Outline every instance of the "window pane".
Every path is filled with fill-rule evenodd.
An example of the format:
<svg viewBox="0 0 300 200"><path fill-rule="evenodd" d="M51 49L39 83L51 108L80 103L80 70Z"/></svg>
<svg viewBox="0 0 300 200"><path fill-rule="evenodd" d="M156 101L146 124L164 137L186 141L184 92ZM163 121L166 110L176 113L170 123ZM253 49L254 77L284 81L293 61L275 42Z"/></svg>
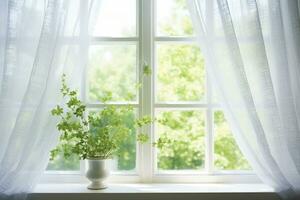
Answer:
<svg viewBox="0 0 300 200"><path fill-rule="evenodd" d="M115 160L114 162L117 170L133 170L135 169L136 159L136 133L134 121L137 112L131 112L133 113L128 113L128 115L126 118L126 126L131 130L128 135L121 144L118 152L118 156Z"/></svg>
<svg viewBox="0 0 300 200"><path fill-rule="evenodd" d="M101 0L99 7L100 7L100 10L96 10L95 16L93 16L95 21L95 27L91 26L90 32L92 36L96 36L119 37L125 37L136 36L136 0Z"/></svg>
<svg viewBox="0 0 300 200"><path fill-rule="evenodd" d="M157 70L158 68L157 77L157 101L199 101L203 100L205 93L205 77L204 60L199 48L193 45L171 44L159 44L157 47L157 51L158 63Z"/></svg>
<svg viewBox="0 0 300 200"><path fill-rule="evenodd" d="M222 170L250 170L251 168L246 159L245 159L236 143L234 138L230 130L230 128L226 120L222 111L218 111L214 112L214 124L215 132L214 155L214 160L215 168Z"/></svg>
<svg viewBox="0 0 300 200"><path fill-rule="evenodd" d="M188 36L193 35L193 31L192 24L189 13L188 8L187 10L186 0L160 0L162 1L157 0L156 2L157 10L157 35L162 36Z"/></svg>
<svg viewBox="0 0 300 200"><path fill-rule="evenodd" d="M112 101L135 101L136 99L136 56L136 45L98 45L90 47L89 56L89 75L88 79L89 91L88 96L91 101L100 101L103 96L108 92L112 92Z"/></svg>
<svg viewBox="0 0 300 200"><path fill-rule="evenodd" d="M80 163L78 157L74 156L69 157L71 158L66 159L64 158L62 153L61 153L53 160L49 161L47 168L47 170L64 171L79 171L80 169Z"/></svg>
<svg viewBox="0 0 300 200"><path fill-rule="evenodd" d="M112 171L125 170L133 170L135 169L136 161L136 131L134 121L138 112L135 108L132 112L128 112L124 117L122 120L125 123L126 127L130 129L127 136L124 138L122 138L122 141L119 147L117 154L111 162L110 167ZM94 113L98 112L94 109L89 111L91 112L89 113ZM110 121L110 119L102 119L105 121ZM101 113L101 110L97 111Z"/></svg>
<svg viewBox="0 0 300 200"><path fill-rule="evenodd" d="M201 169L204 167L205 151L205 146L204 142L205 134L205 116L203 111L159 111L157 117L159 121L157 125L157 137L166 138L170 140L161 151L158 152L158 168L162 170L171 170L194 169Z"/></svg>
<svg viewBox="0 0 300 200"><path fill-rule="evenodd" d="M64 45L62 46L58 46L58 52L55 59L53 61L57 65L57 69L64 69L64 73L68 74L67 75L67 79L68 83L71 83L71 88L75 88L79 85L75 82L78 78L78 76L76 76L72 73L80 61L80 49L78 45ZM65 171L79 171L80 165L80 163L78 157L74 156L71 157L67 159L64 158L62 153L61 153L53 160L49 162L46 170Z"/></svg>

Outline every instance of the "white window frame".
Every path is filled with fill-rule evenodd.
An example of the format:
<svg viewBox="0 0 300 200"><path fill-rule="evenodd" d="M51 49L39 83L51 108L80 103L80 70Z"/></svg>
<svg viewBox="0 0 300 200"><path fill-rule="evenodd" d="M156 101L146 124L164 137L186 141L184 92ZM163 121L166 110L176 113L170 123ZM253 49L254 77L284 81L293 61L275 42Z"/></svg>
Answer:
<svg viewBox="0 0 300 200"><path fill-rule="evenodd" d="M154 130L156 125L152 125L142 131L149 135L150 140L149 144L137 144L136 167L136 172L117 172L112 174L109 180L113 182L135 183L139 182L146 183L210 183L260 183L260 181L253 171L221 170L214 169L214 133L213 116L214 110L218 110L220 107L212 102L211 84L206 78L206 101L202 102L173 103L167 102L156 102L155 96L156 90L155 86L156 78L156 72L155 43L159 42L187 44L196 44L196 38L192 36L190 37L166 37L156 36L156 14L155 3L159 0L136 0L136 37L91 37L87 41L88 31L88 1L81 0L80 10L81 14L79 36L81 55L85 56L82 64L86 66L88 57L87 52L90 45L114 43L122 43L135 42L137 45L137 70L138 80L143 83L141 88L139 89L137 102L127 102L139 109L138 116L149 115L153 117L155 114L155 108L164 109L190 109L195 110L200 109L204 110L206 119L205 160L205 165L204 170L180 170L176 171L170 170L157 172L157 168L156 150L151 144L155 139ZM84 175L86 168L85 162L80 160L80 172L60 171L46 172L42 178L42 183L77 183L86 182ZM103 108L103 104L99 103L91 103L87 102L87 69L85 68L83 75L82 89L81 93L83 100L86 104L88 109L99 109ZM151 76L143 76L144 62L153 67ZM127 103L114 102L113 105L127 105Z"/></svg>

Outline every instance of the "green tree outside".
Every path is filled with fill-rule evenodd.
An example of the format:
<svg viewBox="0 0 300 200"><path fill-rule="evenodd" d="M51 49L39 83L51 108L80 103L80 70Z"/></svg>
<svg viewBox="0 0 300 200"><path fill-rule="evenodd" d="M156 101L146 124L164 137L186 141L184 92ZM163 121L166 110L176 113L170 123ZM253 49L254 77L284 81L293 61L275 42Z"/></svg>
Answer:
<svg viewBox="0 0 300 200"><path fill-rule="evenodd" d="M156 137L168 137L170 142L165 149L157 154L158 162L158 169L163 170L203 169L204 165L205 151L205 126L206 122L204 110L166 110L159 110L156 117L161 122L156 124ZM194 45L186 44L157 44L157 61L158 65L157 82L158 93L156 99L159 101L205 101L205 68L204 59L199 48ZM112 91L113 101L133 101L137 100L136 75L136 49L135 45L105 45L99 46L91 47L89 62L89 92L88 96L90 100L95 101L99 100L104 93L108 91ZM215 168L219 170L247 170L251 168L239 149L232 135L228 124L225 119L224 115L220 110L214 113L214 129L215 133L214 152L214 160ZM173 0L174 11L169 19L158 23L159 34L173 36L191 35L194 33L191 21L186 7L185 0ZM133 124L135 113L128 114L128 126L132 130L130 135L120 148L118 159L118 170L132 170L135 168L136 156L136 151L135 132ZM79 170L79 163L77 158L72 158L68 160L63 160L60 156L57 159L49 163L48 169L53 170Z"/></svg>

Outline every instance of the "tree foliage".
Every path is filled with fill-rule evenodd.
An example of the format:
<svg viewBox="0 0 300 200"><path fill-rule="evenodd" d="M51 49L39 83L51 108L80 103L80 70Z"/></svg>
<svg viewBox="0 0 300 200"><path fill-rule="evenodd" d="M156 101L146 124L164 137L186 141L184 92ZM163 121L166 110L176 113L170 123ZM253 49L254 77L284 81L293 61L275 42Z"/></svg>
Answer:
<svg viewBox="0 0 300 200"><path fill-rule="evenodd" d="M123 141L127 138L132 130L126 125L133 111L133 107L129 105L121 106L110 105L105 102L104 107L102 110L95 112L91 112L86 116L86 107L81 100L78 99L77 91L70 89L67 85L65 76L63 74L61 92L65 100L65 107L58 105L52 109L51 114L60 118L57 128L60 133L59 143L55 149L51 151L52 160L58 153L63 153L64 158L68 158L74 155L79 157L81 159L106 159L111 158L121 145ZM148 116L143 117L132 121L137 129L152 123L152 119ZM101 99L107 101L111 100L111 95L106 95ZM138 136L139 142L148 142L145 139L141 140Z"/></svg>
<svg viewBox="0 0 300 200"><path fill-rule="evenodd" d="M204 110L200 111L193 110L183 111L175 110L169 111L158 111L155 134L157 138L154 144L159 149L164 148L163 152L158 150L158 168L170 170L175 169L199 169L204 168L206 124L208 119L205 118ZM205 89L205 66L204 59L199 48L194 45L184 44L161 44L157 46L157 86L158 92L157 100L164 101L205 101L205 96L207 92ZM100 100L107 91L113 91L111 95L113 101L133 101L137 100L137 92L140 86L137 82L136 77L136 49L132 45L114 46L116 45L108 46L95 47L90 54L89 73L89 98L92 100ZM223 170L250 169L250 166L240 151L232 135L228 124L222 111L215 111L213 115L214 119L214 160L215 168ZM159 23L161 34L172 36L192 35L194 32L191 21L188 15L185 0L174 0L174 11L169 20ZM131 170L135 168L136 154L136 133L135 114L138 110L132 110L124 119L127 128L130 129L130 133L120 145L118 152L117 168L120 170ZM69 160L61 160L58 154L58 160L50 162L50 168L55 169L77 169L78 162L74 157ZM137 136L142 142L148 139L147 135L141 133ZM145 64L145 72L151 74L151 67ZM61 112L58 108L57 112Z"/></svg>

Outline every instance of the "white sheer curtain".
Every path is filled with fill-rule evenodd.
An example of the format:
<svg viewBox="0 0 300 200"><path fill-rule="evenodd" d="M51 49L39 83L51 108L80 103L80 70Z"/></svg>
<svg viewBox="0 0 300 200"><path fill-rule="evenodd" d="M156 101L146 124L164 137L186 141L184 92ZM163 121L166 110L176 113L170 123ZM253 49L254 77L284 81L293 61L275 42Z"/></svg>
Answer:
<svg viewBox="0 0 300 200"><path fill-rule="evenodd" d="M272 186L286 199L299 198L300 180L300 36L299 1L294 0L187 0L199 41L200 47L205 55L209 75L222 99L226 115L234 132L235 137L241 149L252 166L262 180Z"/></svg>
<svg viewBox="0 0 300 200"><path fill-rule="evenodd" d="M86 60L88 36L88 18L98 6L92 1L76 0L0 0L0 7L0 199L26 198L26 192L30 192L37 182L47 165L49 157L49 151L56 144L58 135L55 130L55 122L48 111L59 101L59 94L60 80L62 72L66 73L73 84L78 85ZM81 24L79 19L84 19Z"/></svg>

